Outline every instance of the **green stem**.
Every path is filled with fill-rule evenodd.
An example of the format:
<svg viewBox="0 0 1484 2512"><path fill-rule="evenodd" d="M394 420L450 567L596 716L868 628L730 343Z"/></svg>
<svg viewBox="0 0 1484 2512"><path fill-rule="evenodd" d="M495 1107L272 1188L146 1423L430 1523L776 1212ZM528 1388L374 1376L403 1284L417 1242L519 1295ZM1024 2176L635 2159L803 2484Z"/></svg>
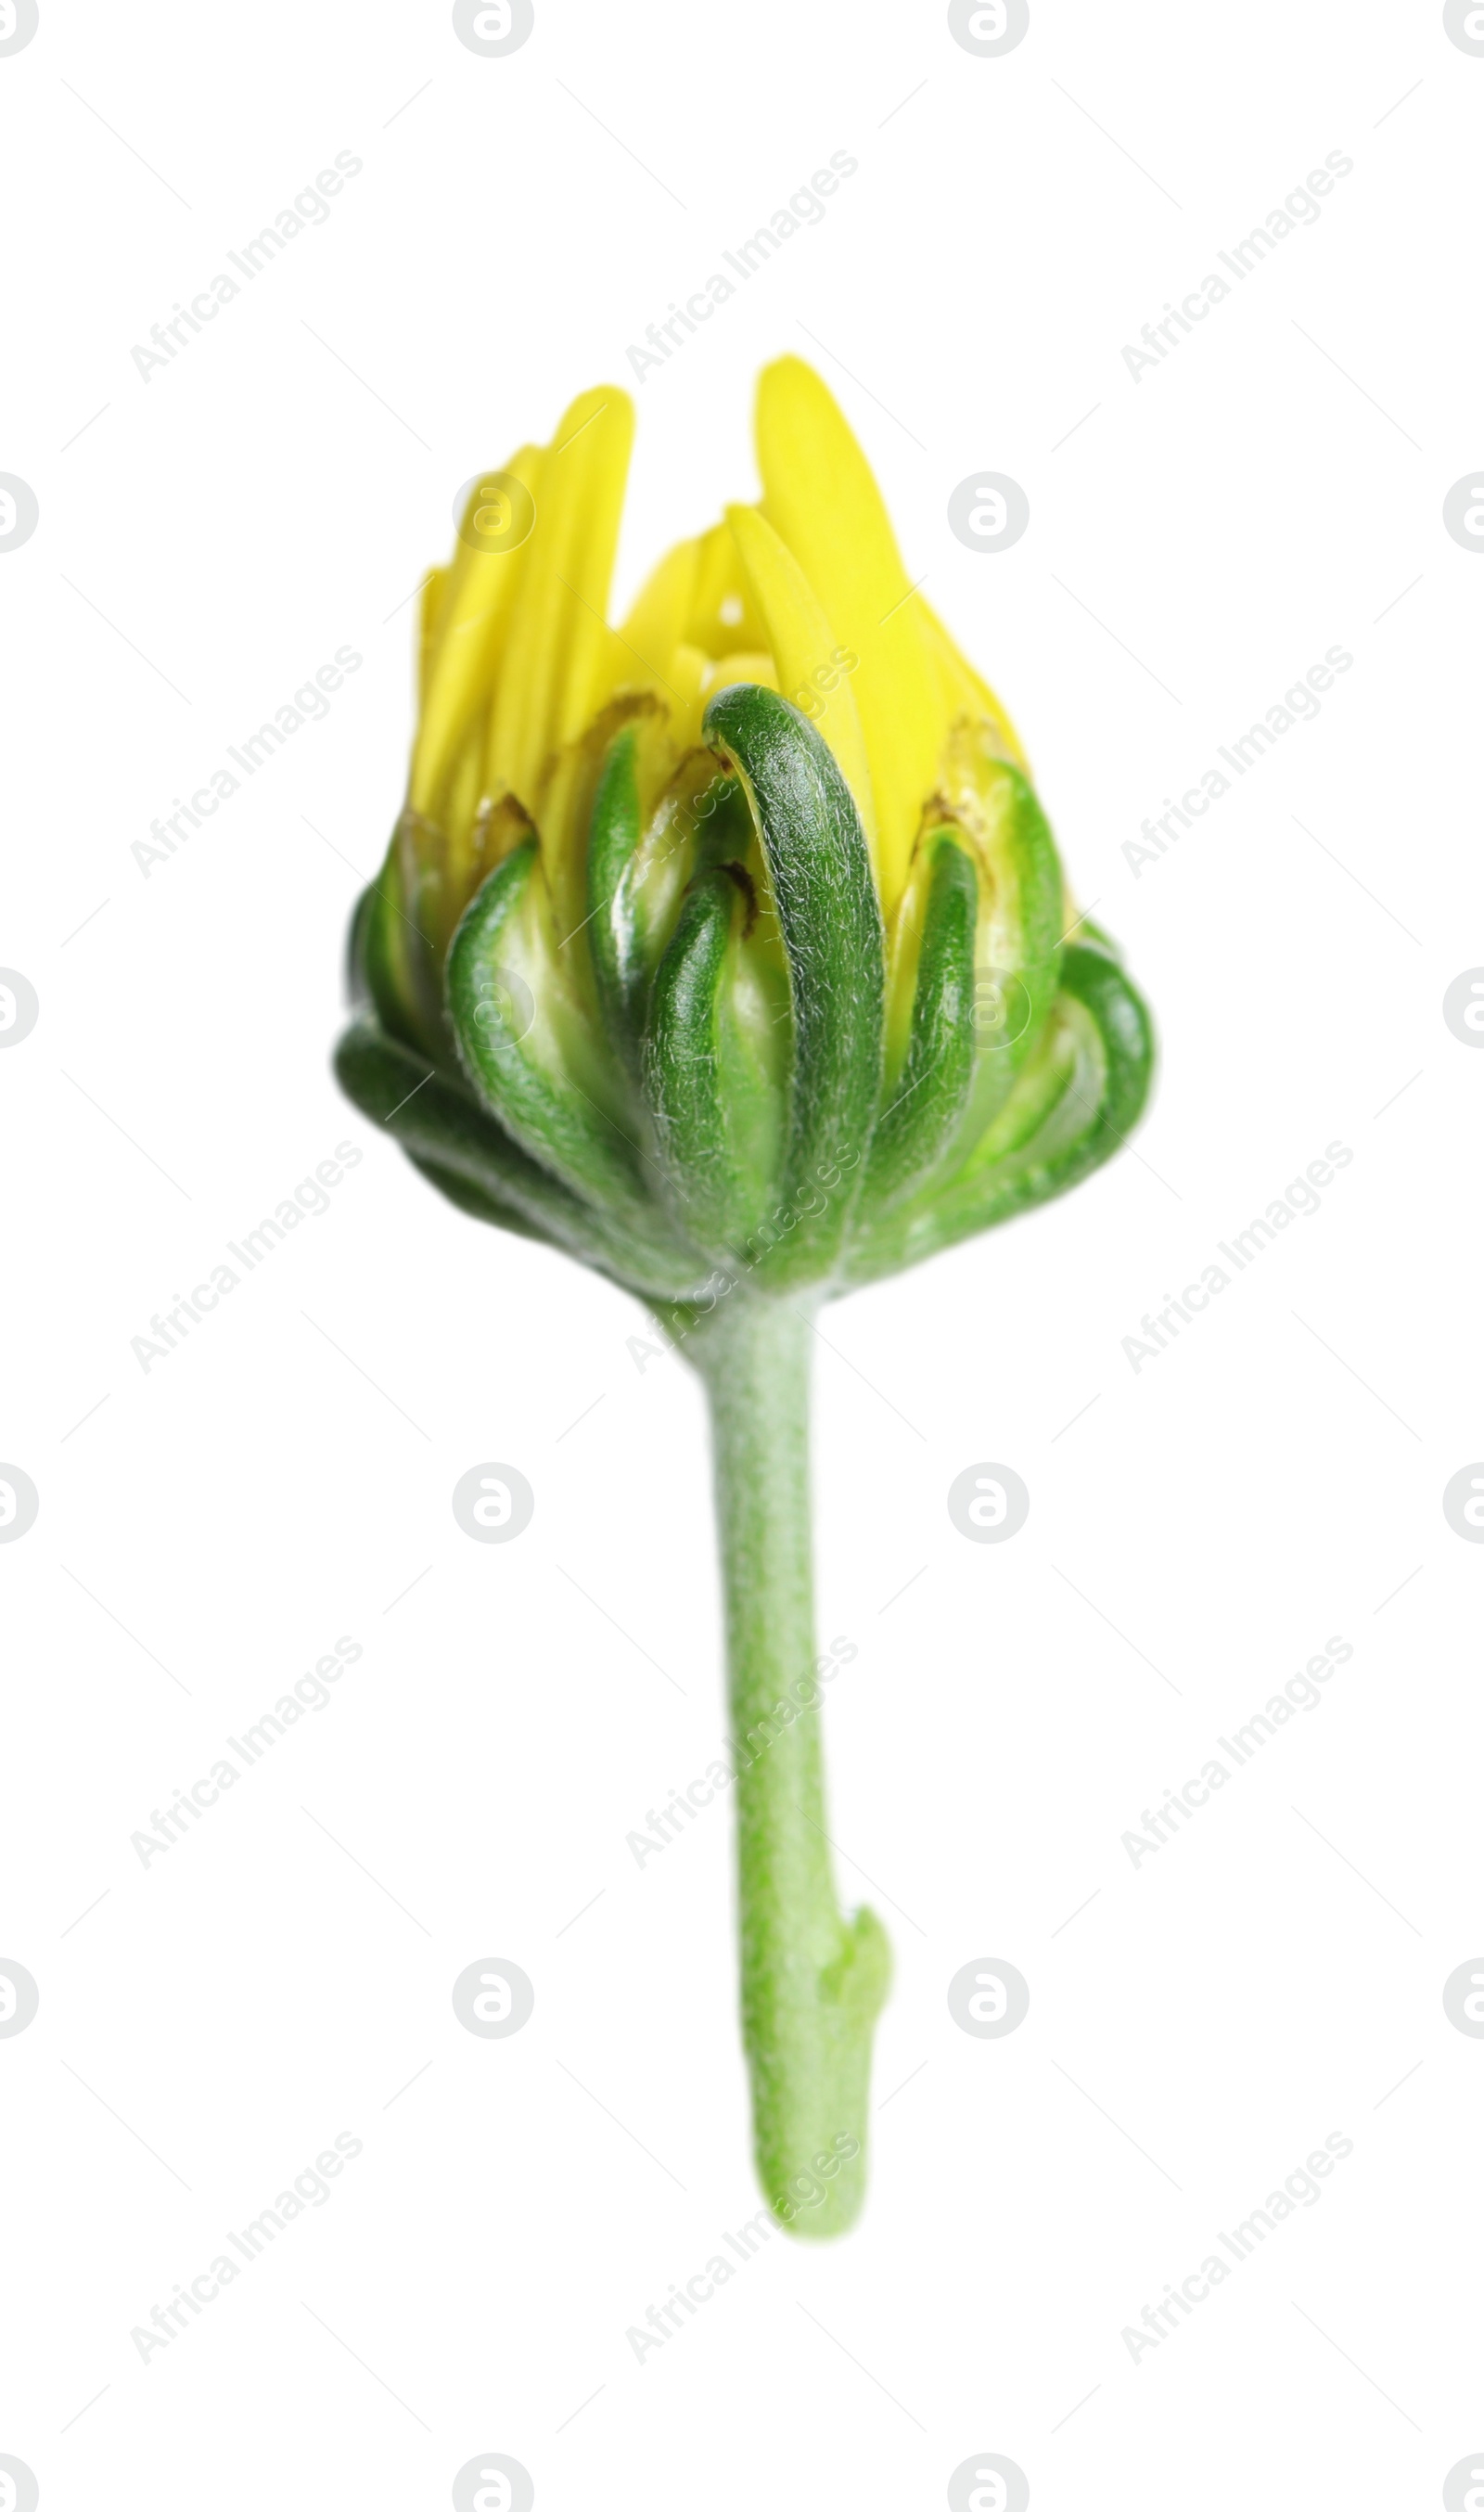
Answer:
<svg viewBox="0 0 1484 2512"><path fill-rule="evenodd" d="M813 1621L807 1439L809 1316L804 1306L737 1289L695 1328L687 1348L706 1382L712 1409L717 1503L724 1590L736 1788L743 2032L752 2079L756 2166L771 2211L797 2234L827 2237L845 2230L861 2208L866 2178L866 2115L873 2026L890 1982L890 1946L879 1923L868 1908L843 1918L837 1899L826 1831Z"/></svg>

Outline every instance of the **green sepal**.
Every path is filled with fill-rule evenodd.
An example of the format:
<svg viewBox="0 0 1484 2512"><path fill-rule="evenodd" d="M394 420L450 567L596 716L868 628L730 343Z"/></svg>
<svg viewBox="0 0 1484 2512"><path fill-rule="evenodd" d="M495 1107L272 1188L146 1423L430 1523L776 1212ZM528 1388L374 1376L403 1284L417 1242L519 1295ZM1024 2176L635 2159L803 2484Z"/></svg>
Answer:
<svg viewBox="0 0 1484 2512"><path fill-rule="evenodd" d="M417 858L413 833L403 813L376 877L358 902L351 932L351 996L357 1007L369 1002L386 1033L446 1066L456 1061L445 1011L437 954L419 914Z"/></svg>
<svg viewBox="0 0 1484 2512"><path fill-rule="evenodd" d="M586 933L600 1016L605 1032L619 1046L631 1068L638 1069L639 1023L646 975L637 894L631 874L643 828L638 767L638 729L629 723L612 739L602 763L589 821Z"/></svg>
<svg viewBox="0 0 1484 2512"><path fill-rule="evenodd" d="M970 1090L975 1067L975 952L979 884L973 862L949 830L928 837L931 866L920 939L907 1052L876 1129L862 1205L869 1212L892 1201L933 1168L961 1118Z"/></svg>
<svg viewBox="0 0 1484 2512"><path fill-rule="evenodd" d="M974 1025L978 1057L960 1138L966 1143L981 1139L1031 1058L1057 995L1061 968L1061 940L1065 920L1063 876L1054 839L1035 790L1019 769L1000 762L978 796L972 820L983 876L976 960Z"/></svg>
<svg viewBox="0 0 1484 2512"><path fill-rule="evenodd" d="M657 1213L653 1235L625 1228L620 1220L582 1201L517 1145L461 1081L440 1073L423 1057L363 1018L346 1031L335 1052L334 1069L341 1088L366 1117L392 1136L442 1191L482 1217L545 1238L625 1285L656 1298L683 1301L704 1286L706 1269L699 1257L667 1243Z"/></svg>
<svg viewBox="0 0 1484 2512"><path fill-rule="evenodd" d="M733 1254L756 1216L757 1196L750 1193L728 1115L722 1073L722 997L728 966L728 947L743 896L731 874L717 869L700 875L684 901L677 927L654 978L644 1043L644 1080L671 1200L686 1236L717 1256Z"/></svg>
<svg viewBox="0 0 1484 2512"><path fill-rule="evenodd" d="M539 861L537 842L527 837L491 872L467 907L452 937L446 968L448 1005L460 1057L476 1091L509 1135L582 1199L632 1218L645 1202L641 1148L574 1079L569 1035L557 1039L551 1034L558 1010L557 987L541 981L551 969L550 959L529 989L520 977L527 938L517 929L530 900ZM533 1005L533 1019L527 1035L513 975Z"/></svg>
<svg viewBox="0 0 1484 2512"><path fill-rule="evenodd" d="M1063 956L1061 992L1014 1088L963 1172L916 1207L908 1206L861 1232L851 1249L845 1277L851 1286L889 1275L1066 1192L1119 1151L1144 1109L1153 1074L1153 1038L1147 1007L1116 962L1101 949L1070 945Z"/></svg>
<svg viewBox="0 0 1484 2512"><path fill-rule="evenodd" d="M862 1175L879 1099L881 1070L884 934L869 852L853 798L831 750L801 713L774 692L754 685L735 685L711 699L702 725L705 739L736 763L760 834L790 981L793 1040L787 1144L778 1187L784 1233L758 1262L759 1287L779 1288L829 1274L844 1240L855 1193L840 1189L840 1163L849 1156L848 1175ZM822 1184L828 1171L836 1178L834 1192Z"/></svg>

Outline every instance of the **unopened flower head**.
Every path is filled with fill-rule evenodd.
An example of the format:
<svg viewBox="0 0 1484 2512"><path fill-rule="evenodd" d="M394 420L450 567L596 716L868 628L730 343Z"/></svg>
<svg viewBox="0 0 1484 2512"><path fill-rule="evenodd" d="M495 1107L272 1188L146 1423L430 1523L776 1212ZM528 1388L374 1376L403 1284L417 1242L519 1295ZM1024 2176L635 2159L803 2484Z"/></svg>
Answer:
<svg viewBox="0 0 1484 2512"><path fill-rule="evenodd" d="M662 558L619 629L606 610L634 426L629 398L608 386L579 396L545 448L526 447L475 486L450 564L429 574L422 604L420 711L407 802L356 936L364 1017L341 1052L346 1085L467 1208L555 1240L651 1295L682 1302L721 1265L747 1264L763 1289L812 1280L834 1290L895 1269L1064 1189L1115 1149L1143 1103L1150 1064L1149 1028L1112 951L1070 908L1056 852L1009 718L908 578L876 483L833 398L810 369L786 357L761 376L756 430L763 493Z"/></svg>

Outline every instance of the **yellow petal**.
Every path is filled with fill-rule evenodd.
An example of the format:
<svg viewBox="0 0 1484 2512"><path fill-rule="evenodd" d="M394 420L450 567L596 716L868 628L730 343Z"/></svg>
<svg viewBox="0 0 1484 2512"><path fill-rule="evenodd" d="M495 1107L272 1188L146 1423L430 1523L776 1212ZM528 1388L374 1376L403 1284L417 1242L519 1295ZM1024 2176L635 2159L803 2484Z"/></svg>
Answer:
<svg viewBox="0 0 1484 2512"><path fill-rule="evenodd" d="M429 568L422 585L419 606L418 681L419 710L425 704L431 666L436 647L436 632L451 571L450 568Z"/></svg>
<svg viewBox="0 0 1484 2512"><path fill-rule="evenodd" d="M536 518L512 604L490 727L487 790L493 796L512 790L534 814L543 771L560 745L578 736L589 719L607 642L606 605L633 433L633 405L618 388L601 387L579 397L570 407L542 461Z"/></svg>
<svg viewBox="0 0 1484 2512"><path fill-rule="evenodd" d="M622 689L648 689L673 700L677 695L674 682L676 650L685 634L693 595L699 544L692 539L676 545L651 572L620 630L612 632L602 676L600 704Z"/></svg>
<svg viewBox="0 0 1484 2512"><path fill-rule="evenodd" d="M717 658L708 658L704 675L704 687L708 697L719 689L738 683L756 685L774 690L778 688L777 668L772 652L765 648L748 650L744 648L728 652Z"/></svg>
<svg viewBox="0 0 1484 2512"><path fill-rule="evenodd" d="M801 361L788 356L763 371L758 390L757 436L767 518L799 563L840 641L860 657L853 681L876 805L883 906L888 914L900 893L949 720L942 688L883 503L861 451L825 384Z"/></svg>
<svg viewBox="0 0 1484 2512"><path fill-rule="evenodd" d="M667 707L673 751L678 758L701 745L704 711L717 690L735 683L748 683L775 689L778 684L773 657L765 648L713 657L698 647L683 641L674 651L669 688L661 694Z"/></svg>
<svg viewBox="0 0 1484 2512"><path fill-rule="evenodd" d="M981 716L995 726L1011 760L1029 776L1030 769L1013 723L995 693L973 669L948 632L919 595L915 600L951 717Z"/></svg>
<svg viewBox="0 0 1484 2512"><path fill-rule="evenodd" d="M807 714L829 744L854 797L878 869L873 779L853 687L848 647L844 646L799 562L757 508L728 507L727 522L741 561L751 598L766 633L781 693Z"/></svg>
<svg viewBox="0 0 1484 2512"><path fill-rule="evenodd" d="M436 607L432 585L425 589L423 697L411 770L410 801L418 812L437 819L445 787L472 723L488 702L527 544L500 555L477 546L466 515L450 568L434 571L443 593ZM542 457L538 449L527 446L505 467L535 495L539 495ZM477 487L470 499L470 515L481 493Z"/></svg>
<svg viewBox="0 0 1484 2512"><path fill-rule="evenodd" d="M732 534L723 521L707 532L697 543L697 569L691 612L685 632L686 640L716 658L731 650L755 650L766 642L762 622L749 597L747 580Z"/></svg>

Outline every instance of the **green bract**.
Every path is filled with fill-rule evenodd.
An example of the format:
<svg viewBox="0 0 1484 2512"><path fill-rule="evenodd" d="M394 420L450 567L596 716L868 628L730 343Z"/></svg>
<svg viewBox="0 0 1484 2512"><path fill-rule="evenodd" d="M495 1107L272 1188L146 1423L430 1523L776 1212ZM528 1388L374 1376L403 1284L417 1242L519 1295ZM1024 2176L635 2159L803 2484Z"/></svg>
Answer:
<svg viewBox="0 0 1484 2512"><path fill-rule="evenodd" d="M860 818L831 751L803 716L770 689L739 685L713 697L703 722L708 747L645 799L643 711L605 729L591 780L584 922L559 941L536 884L537 840L526 834L480 885L444 946L436 870L408 873L405 829L355 920L352 981L359 1014L336 1059L343 1087L462 1208L560 1246L652 1301L708 1312L733 1289L840 1291L896 1271L1066 1190L1113 1154L1140 1114L1149 1085L1152 1041L1144 1006L1103 938L1062 939L1063 886L1051 834L1025 775L1007 760L976 759L973 818L935 801L918 851L916 950L888 976L883 926Z"/></svg>

